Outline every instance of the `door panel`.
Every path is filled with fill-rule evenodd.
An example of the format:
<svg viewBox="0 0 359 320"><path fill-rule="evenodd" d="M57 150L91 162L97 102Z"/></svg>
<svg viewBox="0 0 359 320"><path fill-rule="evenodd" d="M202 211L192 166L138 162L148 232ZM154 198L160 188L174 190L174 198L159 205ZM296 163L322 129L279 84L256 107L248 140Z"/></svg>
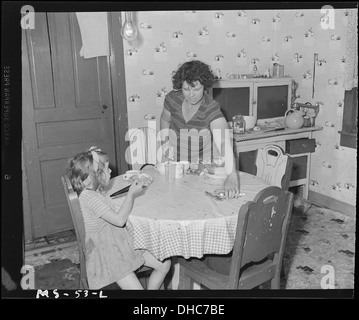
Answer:
<svg viewBox="0 0 359 320"><path fill-rule="evenodd" d="M55 108L54 93L54 89L53 85L51 60L49 40L47 27L46 14L40 13L36 15L37 27L31 33L31 40L30 51L32 67L36 70L36 74L33 74L33 90L35 109L49 108Z"/></svg>
<svg viewBox="0 0 359 320"><path fill-rule="evenodd" d="M79 120L39 123L37 126L37 135L38 143L39 147L44 147L53 146L64 145L72 143L80 143L86 141L97 141L101 140L102 132L101 128L102 122L98 119L87 119L85 120Z"/></svg>
<svg viewBox="0 0 359 320"><path fill-rule="evenodd" d="M73 60L77 57L72 48L71 40L69 41L72 28L70 27L71 17L68 13L47 14L49 32L51 36L50 39L51 48L56 52L61 52L61 54L57 54L56 59L52 59L53 74L55 85L55 97L57 106L62 106L63 110L74 105L76 100L75 97L74 71L74 64ZM64 35L69 35L69 37L65 37Z"/></svg>
<svg viewBox="0 0 359 320"><path fill-rule="evenodd" d="M28 181L29 197L34 238L68 229L73 227L71 217L63 191L60 178L64 173L68 158L93 146L97 146L109 154L111 169L116 168L111 80L109 57L102 57L85 59L79 55L82 44L80 30L74 13L35 13L36 28L23 33L26 45L23 51L23 67L24 73L29 72L31 79L30 83L25 82L24 86L31 87L32 100L26 87L22 91L29 96L23 98L23 116L30 122L24 123L23 137L25 165Z"/></svg>

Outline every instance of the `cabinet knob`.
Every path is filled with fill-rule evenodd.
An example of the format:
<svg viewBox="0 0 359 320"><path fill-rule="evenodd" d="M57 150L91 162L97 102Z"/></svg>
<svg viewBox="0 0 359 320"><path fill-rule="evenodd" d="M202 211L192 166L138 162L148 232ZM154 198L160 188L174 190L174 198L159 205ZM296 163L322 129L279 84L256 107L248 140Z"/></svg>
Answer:
<svg viewBox="0 0 359 320"><path fill-rule="evenodd" d="M107 105L103 105L102 107L105 111L107 109Z"/></svg>
<svg viewBox="0 0 359 320"><path fill-rule="evenodd" d="M253 100L252 103L254 106L256 104L256 100Z"/></svg>

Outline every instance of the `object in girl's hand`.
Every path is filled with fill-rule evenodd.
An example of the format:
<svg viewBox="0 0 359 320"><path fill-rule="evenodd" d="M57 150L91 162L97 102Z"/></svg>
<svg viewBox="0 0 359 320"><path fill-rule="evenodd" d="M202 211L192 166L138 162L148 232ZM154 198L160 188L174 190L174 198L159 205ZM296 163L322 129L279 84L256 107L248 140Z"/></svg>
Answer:
<svg viewBox="0 0 359 320"><path fill-rule="evenodd" d="M130 178L132 178L134 176L138 176L140 174L140 170L128 170L123 176L124 179L126 180L130 180Z"/></svg>
<svg viewBox="0 0 359 320"><path fill-rule="evenodd" d="M130 187L132 186L130 185L127 186L114 193L109 196L112 197L116 197L120 195L122 195L128 192Z"/></svg>
<svg viewBox="0 0 359 320"><path fill-rule="evenodd" d="M149 175L144 173L141 174L132 176L129 180L129 182L133 183L134 182L143 182L143 186L147 187L148 186L153 182L153 178Z"/></svg>

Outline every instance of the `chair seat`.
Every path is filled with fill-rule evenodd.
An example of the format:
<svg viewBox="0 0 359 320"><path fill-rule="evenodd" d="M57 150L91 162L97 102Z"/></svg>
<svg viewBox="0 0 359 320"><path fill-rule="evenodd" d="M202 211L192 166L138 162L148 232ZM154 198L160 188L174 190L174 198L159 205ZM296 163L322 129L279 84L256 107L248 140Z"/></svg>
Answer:
<svg viewBox="0 0 359 320"><path fill-rule="evenodd" d="M213 270L215 270L219 273L226 275L229 275L231 266L232 256L231 254L230 254L226 256L220 255L217 256L213 255L205 257L203 261L207 266Z"/></svg>
<svg viewBox="0 0 359 320"><path fill-rule="evenodd" d="M188 261L183 258L178 258L178 262L180 263L180 271L181 273L181 268L185 268L185 272L190 275L191 279L193 279L196 283L196 279L202 279L199 282L209 289L229 289L228 284L228 275L224 275L216 272L208 267L204 262L197 259L193 259ZM189 289L188 287L183 289Z"/></svg>
<svg viewBox="0 0 359 320"><path fill-rule="evenodd" d="M229 271L229 267L227 273L223 274L227 268L223 268L224 262L219 270L210 268L206 263L205 260L201 260L197 259L187 260L180 258L181 267L186 269L185 273L190 273L190 277L196 282L196 279L200 280L199 282L209 289L235 289L234 284L230 284ZM238 289L252 289L272 279L275 275L275 264L272 260L268 259L262 263L250 266L241 273L240 280L238 284ZM220 263L220 257L215 261ZM226 258L226 260L230 260L230 258ZM216 265L220 267L220 264ZM230 261L229 266L230 268Z"/></svg>

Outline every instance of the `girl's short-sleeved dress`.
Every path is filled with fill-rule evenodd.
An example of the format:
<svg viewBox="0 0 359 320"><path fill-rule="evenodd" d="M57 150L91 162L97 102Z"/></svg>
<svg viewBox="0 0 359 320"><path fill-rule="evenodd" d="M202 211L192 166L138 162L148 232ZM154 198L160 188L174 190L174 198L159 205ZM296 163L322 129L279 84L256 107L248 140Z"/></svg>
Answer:
<svg viewBox="0 0 359 320"><path fill-rule="evenodd" d="M129 222L123 227L118 227L111 224L100 217L113 208L109 198L98 192L86 189L80 194L79 198L84 221L86 236L85 244L86 250L86 260L87 276L90 289L99 289L117 281L144 265L143 250L135 250L133 244L132 238L128 231L131 226Z"/></svg>

